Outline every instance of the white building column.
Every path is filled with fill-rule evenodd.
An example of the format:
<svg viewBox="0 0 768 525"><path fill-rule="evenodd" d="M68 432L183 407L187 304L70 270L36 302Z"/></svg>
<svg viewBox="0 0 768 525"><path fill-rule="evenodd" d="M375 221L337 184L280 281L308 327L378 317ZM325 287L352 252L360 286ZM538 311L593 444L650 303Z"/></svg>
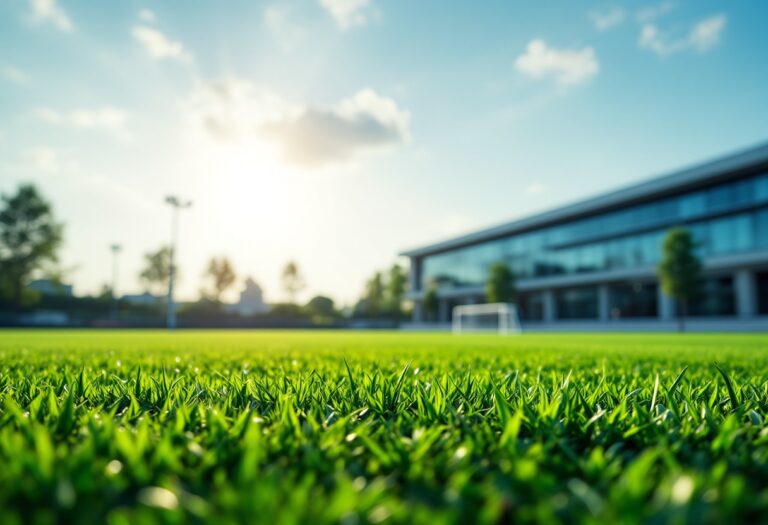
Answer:
<svg viewBox="0 0 768 525"><path fill-rule="evenodd" d="M736 311L738 316L742 318L748 318L756 315L756 285L755 278L752 272L746 269L737 270L734 276L734 286L736 298Z"/></svg>
<svg viewBox="0 0 768 525"><path fill-rule="evenodd" d="M602 322L606 322L610 320L610 309L609 290L608 285L603 284L598 286L598 319Z"/></svg>
<svg viewBox="0 0 768 525"><path fill-rule="evenodd" d="M412 314L413 322L420 323L424 321L423 314L423 310L421 300L415 300L413 304L413 312Z"/></svg>
<svg viewBox="0 0 768 525"><path fill-rule="evenodd" d="M410 259L409 280L409 286L411 291L415 291L420 289L419 282L420 275L421 271L421 259L414 257Z"/></svg>
<svg viewBox="0 0 768 525"><path fill-rule="evenodd" d="M544 322L554 322L557 316L556 313L556 305L555 298L553 290L545 290L543 293L543 318Z"/></svg>
<svg viewBox="0 0 768 525"><path fill-rule="evenodd" d="M671 297L664 293L659 282L657 297L657 307L659 319L663 321L672 321L674 318L674 301Z"/></svg>

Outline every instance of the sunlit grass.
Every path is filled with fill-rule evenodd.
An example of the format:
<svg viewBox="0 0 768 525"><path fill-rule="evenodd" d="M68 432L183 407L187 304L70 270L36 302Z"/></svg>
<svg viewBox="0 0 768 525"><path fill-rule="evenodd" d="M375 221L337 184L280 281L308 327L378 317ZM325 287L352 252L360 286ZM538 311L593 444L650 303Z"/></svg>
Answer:
<svg viewBox="0 0 768 525"><path fill-rule="evenodd" d="M0 519L6 523L226 523L525 522L758 522L768 520L768 339L764 336L680 335L528 335L514 337L335 332L34 332L0 331Z"/></svg>

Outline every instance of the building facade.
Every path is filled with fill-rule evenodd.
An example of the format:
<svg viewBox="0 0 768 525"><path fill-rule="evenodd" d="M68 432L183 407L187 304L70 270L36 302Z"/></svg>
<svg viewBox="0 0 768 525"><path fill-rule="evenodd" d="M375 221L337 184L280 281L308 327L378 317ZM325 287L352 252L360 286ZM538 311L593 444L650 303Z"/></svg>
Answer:
<svg viewBox="0 0 768 525"><path fill-rule="evenodd" d="M420 303L428 286L436 288L439 300L438 322L449 323L454 305L484 302L484 285L490 266L499 261L507 263L517 276L518 307L522 323L530 328L555 329L673 329L677 305L661 291L656 272L664 236L671 227L680 226L690 230L697 242L704 269L699 298L690 304L692 329L768 329L768 143L742 152L574 204L509 223L404 252L411 259L410 298L415 301L414 322L427 321Z"/></svg>

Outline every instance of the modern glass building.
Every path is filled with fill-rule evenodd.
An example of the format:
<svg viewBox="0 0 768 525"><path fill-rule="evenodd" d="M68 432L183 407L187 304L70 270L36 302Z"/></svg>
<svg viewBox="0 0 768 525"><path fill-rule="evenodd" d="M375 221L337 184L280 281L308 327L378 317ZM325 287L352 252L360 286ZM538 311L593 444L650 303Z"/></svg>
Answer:
<svg viewBox="0 0 768 525"><path fill-rule="evenodd" d="M414 322L426 321L420 303L426 288L436 286L440 306L437 322L450 322L452 306L484 302L484 285L490 265L504 260L516 273L519 293L518 306L522 322L532 328L674 328L675 302L661 292L656 273L663 237L672 226L687 227L696 239L705 270L699 297L691 304L693 329L768 329L768 144L558 209L404 252L411 260L411 299L415 300Z"/></svg>

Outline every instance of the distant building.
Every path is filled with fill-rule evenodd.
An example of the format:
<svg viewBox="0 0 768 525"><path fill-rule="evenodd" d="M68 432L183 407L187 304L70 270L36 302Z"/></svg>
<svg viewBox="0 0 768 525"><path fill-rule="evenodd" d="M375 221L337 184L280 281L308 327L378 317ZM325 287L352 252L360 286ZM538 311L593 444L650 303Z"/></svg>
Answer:
<svg viewBox="0 0 768 525"><path fill-rule="evenodd" d="M516 274L519 293L518 304L523 326L568 329L673 329L676 305L661 289L656 273L661 254L662 240L669 229L676 226L687 228L694 236L704 268L700 297L691 304L691 329L768 329L768 144L543 213L403 252L411 260L411 282L409 298L415 301L414 321L422 322L424 318L420 303L427 287L436 287L439 300L439 322L449 323L453 306L484 302L484 286L490 266L504 260Z"/></svg>
<svg viewBox="0 0 768 525"><path fill-rule="evenodd" d="M157 305L161 300L161 298L153 295L146 290L143 294L129 294L123 295L120 299L120 301L134 305L153 306Z"/></svg>
<svg viewBox="0 0 768 525"><path fill-rule="evenodd" d="M73 297L73 285L63 283L50 279L38 279L32 281L27 285L27 289L34 291L42 295L51 296L60 296Z"/></svg>
<svg viewBox="0 0 768 525"><path fill-rule="evenodd" d="M226 310L232 313L236 313L242 316L248 316L265 313L269 311L269 306L264 302L262 289L252 278L248 277L245 282L245 288L241 291L239 301L234 304L226 305Z"/></svg>

